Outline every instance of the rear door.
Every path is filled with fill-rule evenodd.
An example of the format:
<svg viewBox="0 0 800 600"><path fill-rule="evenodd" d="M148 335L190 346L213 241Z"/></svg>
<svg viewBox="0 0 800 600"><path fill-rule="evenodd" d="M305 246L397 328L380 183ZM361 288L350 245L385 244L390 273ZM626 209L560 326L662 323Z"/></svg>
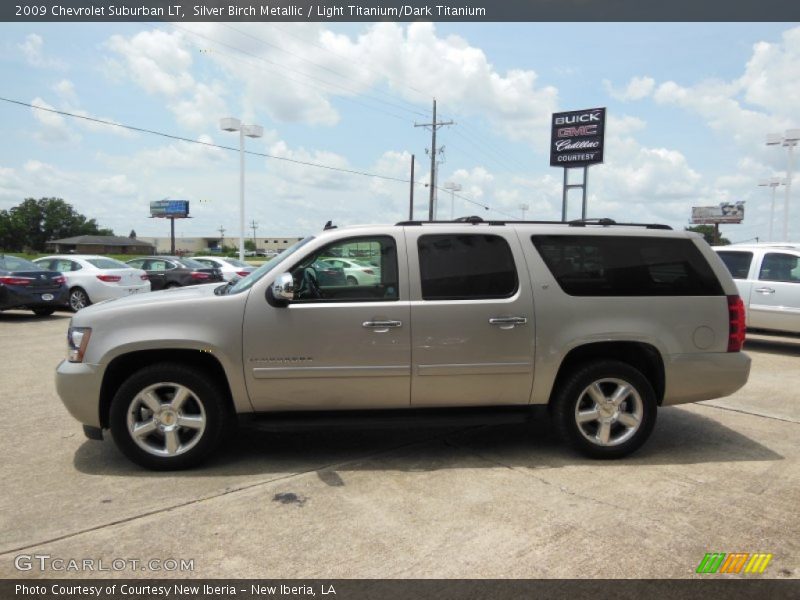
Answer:
<svg viewBox="0 0 800 600"><path fill-rule="evenodd" d="M524 260L515 231L503 227L475 229L474 233L451 233L441 227L434 233L427 227L407 227L406 232L412 287L411 319L412 373L412 407L442 406L512 405L529 403L533 376L534 328L532 292Z"/></svg>
<svg viewBox="0 0 800 600"><path fill-rule="evenodd" d="M752 285L748 326L752 327L800 333L800 252L776 251L764 253L757 270L757 277Z"/></svg>

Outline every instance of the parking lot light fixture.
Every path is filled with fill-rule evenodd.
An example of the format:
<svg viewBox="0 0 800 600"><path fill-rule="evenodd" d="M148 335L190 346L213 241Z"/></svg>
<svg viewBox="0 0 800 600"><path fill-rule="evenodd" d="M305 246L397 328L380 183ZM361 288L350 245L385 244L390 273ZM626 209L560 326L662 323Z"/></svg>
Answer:
<svg viewBox="0 0 800 600"><path fill-rule="evenodd" d="M768 241L774 241L773 230L774 220L775 204L776 188L781 185L785 185L785 181L777 177L773 177L768 179L760 180L758 185L761 187L770 187L772 191L771 195L771 199L769 223L769 230Z"/></svg>
<svg viewBox="0 0 800 600"><path fill-rule="evenodd" d="M789 214L791 195L791 188L794 164L794 149L800 141L800 129L787 129L783 135L774 133L767 135L766 144L769 146L775 146L780 145L787 148L788 160L785 184L784 218L783 223L783 241L788 243L789 239L788 227L789 223Z"/></svg>
<svg viewBox="0 0 800 600"><path fill-rule="evenodd" d="M239 256L239 260L244 260L245 219L244 210L245 163L244 154L244 137L257 138L263 137L263 126L252 124L244 124L240 119L228 117L220 119L220 127L223 131L234 132L239 131L240 175L240 201Z"/></svg>

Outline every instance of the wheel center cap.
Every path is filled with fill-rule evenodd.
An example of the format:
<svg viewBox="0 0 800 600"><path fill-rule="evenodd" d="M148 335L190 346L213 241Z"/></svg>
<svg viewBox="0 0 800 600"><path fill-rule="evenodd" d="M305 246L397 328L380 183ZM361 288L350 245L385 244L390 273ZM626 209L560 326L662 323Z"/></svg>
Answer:
<svg viewBox="0 0 800 600"><path fill-rule="evenodd" d="M158 420L162 425L167 426L171 426L175 424L177 420L176 414L171 410L163 410L158 416Z"/></svg>

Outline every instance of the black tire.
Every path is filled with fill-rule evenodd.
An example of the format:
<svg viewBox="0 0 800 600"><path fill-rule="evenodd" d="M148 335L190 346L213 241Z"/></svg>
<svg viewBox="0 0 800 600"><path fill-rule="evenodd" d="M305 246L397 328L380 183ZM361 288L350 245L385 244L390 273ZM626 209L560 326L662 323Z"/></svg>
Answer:
<svg viewBox="0 0 800 600"><path fill-rule="evenodd" d="M32 309L33 313L37 316L43 317L52 315L55 311L55 308L44 307L42 308L36 308Z"/></svg>
<svg viewBox="0 0 800 600"><path fill-rule="evenodd" d="M186 365L167 363L146 367L134 373L119 388L112 401L109 420L112 437L120 450L133 462L148 469L165 471L187 469L198 465L216 449L229 429L232 418L225 396L216 382L200 370ZM146 406L141 393L150 388L161 403L158 415ZM172 411L172 402L180 389L186 389L189 393L179 409ZM135 425L152 427L150 433L134 437L131 430ZM191 419L196 423L193 427L180 426L180 419ZM177 441L171 453L169 447L168 436ZM202 430L196 425L203 421Z"/></svg>
<svg viewBox="0 0 800 600"><path fill-rule="evenodd" d="M75 312L92 304L92 303L86 291L79 287L71 288L69 292L68 304L70 309Z"/></svg>
<svg viewBox="0 0 800 600"><path fill-rule="evenodd" d="M170 289L180 287L182 287L181 284L180 284L176 282L171 282L167 284L164 289Z"/></svg>
<svg viewBox="0 0 800 600"><path fill-rule="evenodd" d="M657 401L652 385L640 371L626 363L613 360L597 360L578 366L561 382L551 403L551 414L560 436L588 457L602 459L614 459L626 456L638 449L649 438L655 424L657 411Z"/></svg>
<svg viewBox="0 0 800 600"><path fill-rule="evenodd" d="M346 281L347 285L352 286L357 286L358 282L356 278L355 277L351 275L352 276L347 276Z"/></svg>

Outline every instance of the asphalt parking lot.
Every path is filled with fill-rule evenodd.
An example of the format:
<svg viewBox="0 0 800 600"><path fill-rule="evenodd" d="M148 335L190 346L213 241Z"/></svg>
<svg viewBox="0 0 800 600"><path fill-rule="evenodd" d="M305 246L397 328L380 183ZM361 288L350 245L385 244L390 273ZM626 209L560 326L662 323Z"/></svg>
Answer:
<svg viewBox="0 0 800 600"><path fill-rule="evenodd" d="M547 422L530 427L521 425L378 431L267 432L243 429L234 443L203 469L176 474L145 472L127 461L110 442L86 441L79 425L69 416L55 393L53 372L64 354L68 312L41 319L19 310L0 313L1 417L0 577L89 577L452 578L693 577L705 552L766 552L774 555L762 577L800 578L800 411L800 339L752 336L746 347L754 362L750 383L732 398L660 410L654 436L635 456L616 462L594 462L576 455L549 433ZM19 555L101 561L193 560L193 571L145 572L139 566L111 572L20 571L14 566Z"/></svg>

